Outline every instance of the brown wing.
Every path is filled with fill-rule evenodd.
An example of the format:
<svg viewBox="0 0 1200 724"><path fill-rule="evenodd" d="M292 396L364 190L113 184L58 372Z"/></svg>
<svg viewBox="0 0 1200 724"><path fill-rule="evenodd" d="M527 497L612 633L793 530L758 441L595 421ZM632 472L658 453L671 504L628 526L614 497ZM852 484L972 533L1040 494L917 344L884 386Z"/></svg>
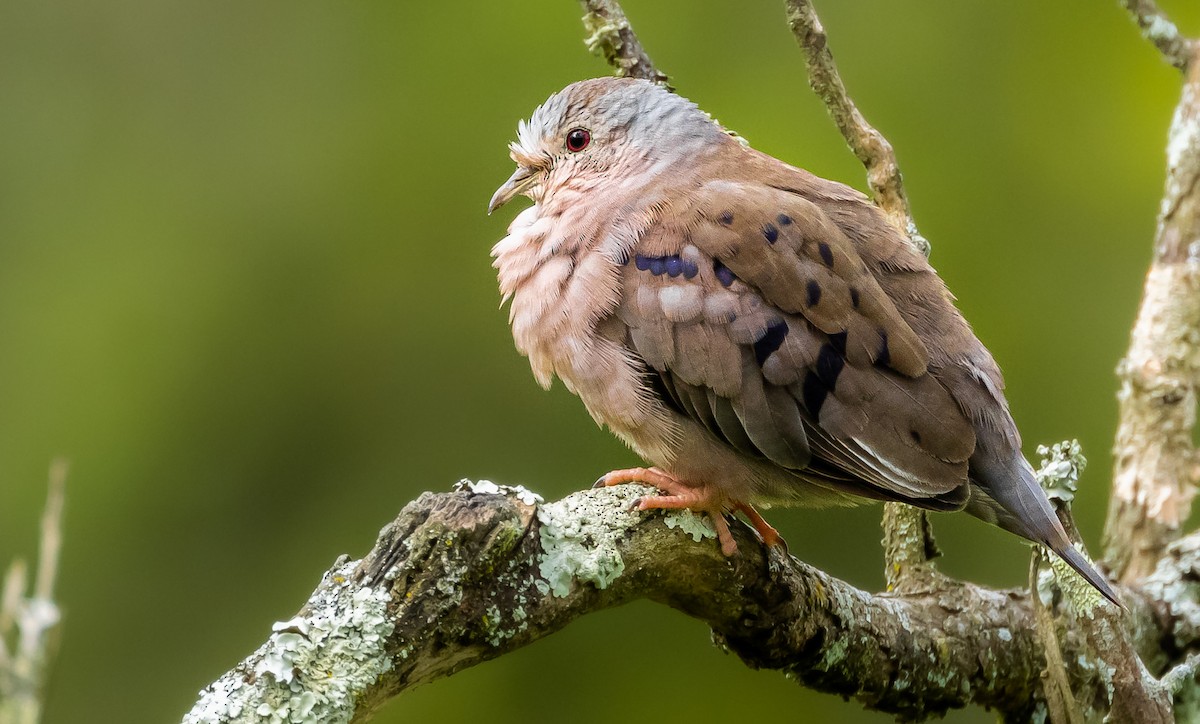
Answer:
<svg viewBox="0 0 1200 724"><path fill-rule="evenodd" d="M700 189L685 208L670 210L643 236L625 267L620 318L629 328L629 344L661 378L663 391L675 407L745 454L765 458L804 477L844 488L846 480L859 481L859 493L871 498L964 501L968 459L976 446L972 425L943 386L928 371L928 352L859 256L854 245L816 205L795 194L756 184L713 182Z"/></svg>

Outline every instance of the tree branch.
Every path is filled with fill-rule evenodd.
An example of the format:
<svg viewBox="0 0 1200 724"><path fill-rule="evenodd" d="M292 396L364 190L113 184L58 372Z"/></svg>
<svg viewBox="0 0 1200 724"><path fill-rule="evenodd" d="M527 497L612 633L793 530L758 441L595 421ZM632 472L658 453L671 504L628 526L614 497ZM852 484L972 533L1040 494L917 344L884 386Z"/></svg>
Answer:
<svg viewBox="0 0 1200 724"><path fill-rule="evenodd" d="M655 67L634 32L618 2L614 0L579 0L585 12L583 23L589 34L584 43L590 51L602 57L617 70L618 75L646 79L670 88L668 76Z"/></svg>
<svg viewBox="0 0 1200 724"><path fill-rule="evenodd" d="M1166 61L1181 71L1187 71L1193 58L1195 41L1182 36L1175 25L1157 5L1153 0L1121 0L1121 2L1141 29L1144 37L1158 49Z"/></svg>
<svg viewBox="0 0 1200 724"><path fill-rule="evenodd" d="M804 53L811 88L823 102L851 150L866 168L868 182L876 203L888 216L894 225L908 235L911 242L928 257L930 249L929 242L919 233L912 215L893 148L884 135L867 122L847 92L828 46L828 38L811 2L807 0L786 0L787 21Z"/></svg>
<svg viewBox="0 0 1200 724"><path fill-rule="evenodd" d="M1013 721L1026 720L1045 707L1041 674L1043 657L1028 596L947 581L940 588L909 596L870 595L772 548L765 551L746 527L734 526L740 552L734 559L724 557L703 520L685 511L668 514L627 509L648 487L627 486L579 492L543 506L526 490L483 483L460 485L459 493L423 494L382 530L374 548L361 561L340 558L296 617L276 625L267 643L208 688L184 721L190 724L257 720L364 721L381 703L409 689L512 651L558 630L583 615L643 598L662 603L711 625L718 643L753 667L779 669L804 686L857 699L863 706L918 720L971 704L994 708ZM1175 637L1181 650L1200 642L1200 536L1180 541L1144 590L1128 590L1136 639L1149 647L1164 637ZM1066 676L1082 702L1102 702L1116 672L1102 666L1082 637L1066 625L1060 632Z"/></svg>
<svg viewBox="0 0 1200 724"><path fill-rule="evenodd" d="M1154 254L1128 352L1118 368L1120 409L1115 448L1115 474L1105 534L1106 556L1118 576L1125 581L1137 580L1152 571L1166 544L1177 537L1190 512L1200 474L1200 461L1191 439L1196 419L1196 389L1200 381L1200 148L1200 70L1193 63L1169 133L1167 182L1157 227Z"/></svg>

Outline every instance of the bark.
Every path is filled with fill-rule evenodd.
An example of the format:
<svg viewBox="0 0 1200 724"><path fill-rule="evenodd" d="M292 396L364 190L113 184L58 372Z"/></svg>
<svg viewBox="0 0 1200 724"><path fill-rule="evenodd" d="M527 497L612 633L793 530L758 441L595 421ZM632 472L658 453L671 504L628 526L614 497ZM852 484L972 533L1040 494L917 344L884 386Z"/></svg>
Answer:
<svg viewBox="0 0 1200 724"><path fill-rule="evenodd" d="M1200 472L1192 439L1196 418L1196 390L1200 380L1200 151L1200 72L1193 63L1169 133L1167 181L1156 233L1153 261L1147 278L1128 353L1118 368L1120 412L1115 449L1115 474L1106 529L1106 555L1121 580L1134 581L1150 572L1167 544L1178 537L1189 514Z"/></svg>

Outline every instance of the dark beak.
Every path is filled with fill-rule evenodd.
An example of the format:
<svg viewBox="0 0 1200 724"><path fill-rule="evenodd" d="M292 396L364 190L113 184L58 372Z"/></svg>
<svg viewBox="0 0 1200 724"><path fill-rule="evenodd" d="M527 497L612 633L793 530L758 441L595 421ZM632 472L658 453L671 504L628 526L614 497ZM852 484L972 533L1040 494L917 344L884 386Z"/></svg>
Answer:
<svg viewBox="0 0 1200 724"><path fill-rule="evenodd" d="M537 170L521 166L517 169L504 184L500 186L490 200L487 211L489 215L502 206L517 195L525 192L531 187L536 184L540 176Z"/></svg>

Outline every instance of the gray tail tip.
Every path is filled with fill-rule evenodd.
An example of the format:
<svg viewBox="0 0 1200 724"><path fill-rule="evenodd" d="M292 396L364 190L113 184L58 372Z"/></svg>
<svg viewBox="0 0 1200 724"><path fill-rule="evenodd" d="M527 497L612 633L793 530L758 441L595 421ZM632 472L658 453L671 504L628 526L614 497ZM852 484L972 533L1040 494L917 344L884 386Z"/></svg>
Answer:
<svg viewBox="0 0 1200 724"><path fill-rule="evenodd" d="M1073 546L1068 544L1061 546L1055 546L1051 549L1066 563L1109 601L1124 611L1126 607L1105 577Z"/></svg>

